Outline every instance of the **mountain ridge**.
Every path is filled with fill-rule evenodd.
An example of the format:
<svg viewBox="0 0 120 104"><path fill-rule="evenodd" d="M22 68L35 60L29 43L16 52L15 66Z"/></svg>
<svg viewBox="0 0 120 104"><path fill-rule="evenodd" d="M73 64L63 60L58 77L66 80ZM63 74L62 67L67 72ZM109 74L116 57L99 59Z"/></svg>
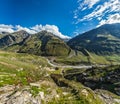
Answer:
<svg viewBox="0 0 120 104"><path fill-rule="evenodd" d="M67 44L59 37L54 35L54 34L51 33L46 31L42 31L38 33L32 35L23 30L10 34L4 36L0 39L0 43L3 43L0 46L0 48L3 48L4 49L13 51L23 53L29 53L38 55L51 56L57 55L57 56L61 55L65 56L63 55L68 55L69 51L71 50Z"/></svg>
<svg viewBox="0 0 120 104"><path fill-rule="evenodd" d="M57 55L57 56L62 55L68 55L68 54L70 50L70 49L65 42L56 36L55 37L52 33L45 31L41 31L43 32L40 32L34 35L32 35L28 41L24 43L22 47L21 47L19 52L28 52L40 55L50 56L48 55L52 56ZM28 46L28 48L25 47ZM31 46L34 45L33 47ZM34 51L31 51L32 50Z"/></svg>
<svg viewBox="0 0 120 104"><path fill-rule="evenodd" d="M117 24L107 24L99 27L95 29L89 31L82 34L80 34L77 36L68 41L68 45L73 49L78 50L80 50L84 48L91 52L93 52L99 54L107 54L120 53L120 47L119 49L120 45L120 25L119 23Z"/></svg>

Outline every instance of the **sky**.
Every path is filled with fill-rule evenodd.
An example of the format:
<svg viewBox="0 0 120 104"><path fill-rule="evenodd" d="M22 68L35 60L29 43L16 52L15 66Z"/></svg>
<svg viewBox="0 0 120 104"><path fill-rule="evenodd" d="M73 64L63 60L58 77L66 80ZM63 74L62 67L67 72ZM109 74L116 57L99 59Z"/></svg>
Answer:
<svg viewBox="0 0 120 104"><path fill-rule="evenodd" d="M120 0L0 0L0 32L4 31L5 32L13 32L21 30L25 30L30 33L33 34L41 31L44 30L51 32L58 36L62 38L66 38L73 37L77 35L97 27L103 25L103 24L120 23Z"/></svg>

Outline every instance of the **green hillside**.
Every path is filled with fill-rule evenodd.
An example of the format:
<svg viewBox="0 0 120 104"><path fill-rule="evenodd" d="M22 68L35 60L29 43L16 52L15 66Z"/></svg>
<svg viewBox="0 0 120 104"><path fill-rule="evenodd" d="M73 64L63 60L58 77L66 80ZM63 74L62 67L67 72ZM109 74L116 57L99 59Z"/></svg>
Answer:
<svg viewBox="0 0 120 104"><path fill-rule="evenodd" d="M26 53L30 53L38 55L51 56L64 56L68 55L71 49L67 46L65 42L59 38L55 36L51 33L44 31L41 32L36 34L35 34L30 37L29 38L28 40L24 42L24 43L21 47L19 51L20 52Z"/></svg>
<svg viewBox="0 0 120 104"><path fill-rule="evenodd" d="M37 55L50 56L67 56L71 50L69 47L63 40L51 33L46 31L42 31L36 34L31 35L26 32L22 30L23 31L20 31L10 34L3 36L5 35L1 35L0 42L0 48L4 50L15 52L24 53L28 53Z"/></svg>
<svg viewBox="0 0 120 104"><path fill-rule="evenodd" d="M30 99L34 99L34 101L38 101L38 99L39 99L41 103L54 104L69 104L67 103L74 104L109 104L105 102L108 102L109 100L113 103L119 104L120 97L114 94L114 91L108 89L104 90L98 89L100 90L93 90L88 87L85 86L79 82L76 82L79 75L79 74L83 74L83 78L88 78L89 80L92 76L92 72L90 71L93 69L78 69L58 68L58 70L56 70L57 68L50 66L45 58L42 57L24 53L14 53L10 52L0 51L0 96L4 97L0 101L1 102L14 101L14 96L17 100L18 99L25 97L27 102ZM95 74L93 76L95 76L90 80L94 80L94 77L99 79L102 75L104 79L108 76L113 77L114 73L117 73L117 79L119 76L119 67L117 66L115 67L110 67L109 69L105 68L98 68L95 70ZM115 81L118 81L118 82L114 82L114 79L112 80L111 81L115 83L114 88L116 85L119 89L119 79ZM41 98L39 94L43 93L44 98ZM103 97L103 95L108 97L109 95L110 99ZM89 76L85 76L85 72L87 75ZM73 79L73 80L70 79L74 78Z"/></svg>
<svg viewBox="0 0 120 104"><path fill-rule="evenodd" d="M77 50L81 50L86 49L91 52L104 55L107 54L105 55L112 54L119 54L120 52L120 31L119 27L120 29L120 24L113 24L109 25L104 25L102 26L87 32L83 34L81 34L75 37L68 42L68 45L72 48Z"/></svg>

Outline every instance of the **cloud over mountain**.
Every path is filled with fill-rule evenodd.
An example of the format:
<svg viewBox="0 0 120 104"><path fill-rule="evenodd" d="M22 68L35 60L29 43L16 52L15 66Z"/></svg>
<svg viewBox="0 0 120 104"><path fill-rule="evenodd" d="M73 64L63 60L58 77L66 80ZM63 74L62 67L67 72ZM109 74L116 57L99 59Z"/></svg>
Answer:
<svg viewBox="0 0 120 104"><path fill-rule="evenodd" d="M32 34L34 34L39 32L45 30L52 33L57 36L63 39L69 39L70 37L66 35L64 35L60 32L58 27L54 25L51 25L47 24L44 26L40 24L41 25L36 25L32 27L23 27L19 25L13 26L14 25L10 25L0 24L0 33L5 32L12 33L17 31L24 30L29 33Z"/></svg>
<svg viewBox="0 0 120 104"><path fill-rule="evenodd" d="M30 28L30 29L36 31L34 32L39 32L45 30L54 34L59 37L64 38L62 39L71 38L69 37L65 35L64 35L60 32L58 27L54 25L50 25L46 24L45 26L40 25L36 25L36 26Z"/></svg>
<svg viewBox="0 0 120 104"><path fill-rule="evenodd" d="M0 24L0 33L3 32L7 32L11 33L14 32L13 28L15 28L11 25Z"/></svg>

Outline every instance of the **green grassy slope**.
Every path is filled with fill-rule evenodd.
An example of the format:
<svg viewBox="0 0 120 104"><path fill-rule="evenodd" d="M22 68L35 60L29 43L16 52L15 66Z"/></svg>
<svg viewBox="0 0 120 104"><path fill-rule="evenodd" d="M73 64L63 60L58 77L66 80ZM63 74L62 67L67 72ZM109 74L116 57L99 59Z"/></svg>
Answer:
<svg viewBox="0 0 120 104"><path fill-rule="evenodd" d="M19 52L28 53L39 55L50 56L67 56L70 50L70 49L66 44L64 41L59 38L55 36L51 33L44 31L41 32L31 36L22 46L19 51Z"/></svg>
<svg viewBox="0 0 120 104"><path fill-rule="evenodd" d="M60 63L63 64L61 63L71 65L88 64L110 64L110 60L109 62L108 58L106 58L107 56L98 55L93 53L87 52L90 54L88 55L87 55L80 51L77 51L77 55L74 51L70 51L72 52L68 55L70 56L64 57L60 56L62 57L56 57L54 60L54 62ZM120 62L116 60L116 63Z"/></svg>
<svg viewBox="0 0 120 104"><path fill-rule="evenodd" d="M112 24L110 25L104 25L102 26L87 32L79 35L75 37L68 42L68 45L72 48L78 50L82 50L84 48L91 52L93 52L99 54L105 55L112 54L119 54L120 52L120 31L119 27L120 29L120 24Z"/></svg>
<svg viewBox="0 0 120 104"><path fill-rule="evenodd" d="M19 54L8 52L0 51L0 86L3 86L9 84L30 84L28 83L33 82L39 80L43 75L44 77L45 72L44 67L49 66L47 63L47 62L44 58L35 56L33 55L23 54Z"/></svg>
<svg viewBox="0 0 120 104"><path fill-rule="evenodd" d="M91 90L91 89L84 86L80 83L74 82L76 81L66 80L61 74L60 76L61 71L64 69L55 70L49 65L48 64L45 58L38 56L33 55L24 53L14 53L10 52L0 51L0 88L3 86L13 85L15 86L19 86L19 89L20 90L26 86L28 89L29 87L29 91L32 95L33 96L37 96L41 91L44 92L45 97L49 97L48 101L47 99L48 104L71 104L104 104L102 100L98 97L99 93L98 91L96 95L95 92ZM61 85L57 86L51 78L54 74L58 79L57 79L59 84ZM64 88L59 86L60 86L62 85L60 84L65 85ZM58 73L57 75L54 73ZM4 93L2 92L0 92L0 93ZM18 90L18 89L14 89L17 90ZM58 96L60 97L55 97Z"/></svg>

